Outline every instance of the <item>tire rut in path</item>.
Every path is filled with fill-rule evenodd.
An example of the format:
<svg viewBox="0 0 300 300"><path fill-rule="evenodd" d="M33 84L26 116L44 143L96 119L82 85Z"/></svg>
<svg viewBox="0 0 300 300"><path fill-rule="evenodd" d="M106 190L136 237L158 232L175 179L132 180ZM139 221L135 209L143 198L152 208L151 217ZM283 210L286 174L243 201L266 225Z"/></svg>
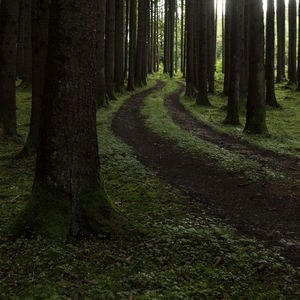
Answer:
<svg viewBox="0 0 300 300"><path fill-rule="evenodd" d="M227 172L215 166L213 162L190 153L184 152L174 144L158 136L145 127L140 111L144 98L154 90L162 87L163 83L159 81L156 87L133 96L120 108L112 122L112 129L115 135L119 136L125 143L132 147L137 159L154 171L171 185L178 188L191 199L185 203L187 212L193 210L192 201L203 203L205 213L211 216L221 218L224 222L235 226L240 232L267 242L271 246L277 246L285 257L295 266L300 266L300 248L297 244L300 240L300 204L295 195L287 194L278 184L270 182L259 182L244 186L245 181L240 175ZM173 97L180 94L182 90L181 87L169 96ZM290 245L284 244L282 240L288 240Z"/></svg>
<svg viewBox="0 0 300 300"><path fill-rule="evenodd" d="M198 137L202 139L215 144L233 153L238 154L259 162L262 166L282 172L290 178L300 180L300 160L290 157L278 154L270 150L260 148L253 146L246 142L241 141L239 138L223 133L214 130L210 127L200 121L189 112L185 108L179 100L180 95L177 93L168 95L165 98L165 106L168 110L174 122L180 125L182 128L191 132ZM184 86L182 83L178 82L180 94L184 91Z"/></svg>

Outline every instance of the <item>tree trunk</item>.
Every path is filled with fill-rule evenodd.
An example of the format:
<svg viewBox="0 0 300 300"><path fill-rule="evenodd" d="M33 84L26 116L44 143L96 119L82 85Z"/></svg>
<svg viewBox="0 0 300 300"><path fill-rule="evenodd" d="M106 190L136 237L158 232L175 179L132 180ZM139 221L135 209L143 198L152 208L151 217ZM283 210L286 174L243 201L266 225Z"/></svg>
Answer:
<svg viewBox="0 0 300 300"><path fill-rule="evenodd" d="M208 44L207 48L208 52L207 57L208 55L208 88L210 93L214 93L215 88L214 83L215 85L215 80L214 76L215 72L215 55L216 57L215 46L215 11L214 0L209 0L208 3L208 19L207 17L208 23L207 27L208 33Z"/></svg>
<svg viewBox="0 0 300 300"><path fill-rule="evenodd" d="M268 0L267 15L266 38L266 103L273 107L278 107L278 105L275 94L274 77L274 58L275 52L274 54L275 42L275 31L274 33L275 21L274 0Z"/></svg>
<svg viewBox="0 0 300 300"><path fill-rule="evenodd" d="M124 78L128 77L127 76L128 66L128 36L129 30L128 32L129 24L129 0L126 0L126 17L125 34L125 46L124 63Z"/></svg>
<svg viewBox="0 0 300 300"><path fill-rule="evenodd" d="M25 9L25 0L20 0L19 9L18 28L18 33L17 52L17 75L20 79L24 79L24 45L25 39L24 41L25 29L25 15L24 17Z"/></svg>
<svg viewBox="0 0 300 300"><path fill-rule="evenodd" d="M224 95L228 95L229 91L229 87L230 77L229 79L230 73L230 59L231 43L230 39L231 35L231 0L227 0L226 2L225 17L225 67L224 86Z"/></svg>
<svg viewBox="0 0 300 300"><path fill-rule="evenodd" d="M296 63L296 15L296 0L289 0L289 47L288 68L288 73L289 79L291 83L295 83L297 82Z"/></svg>
<svg viewBox="0 0 300 300"><path fill-rule="evenodd" d="M262 0L249 0L250 38L249 47L250 51L249 58L250 56L249 69L249 88L247 106L247 111L245 132L253 134L262 134L267 132L266 119L265 90L264 58L264 30L263 7Z"/></svg>
<svg viewBox="0 0 300 300"><path fill-rule="evenodd" d="M241 60L242 46L243 28L241 25L244 20L244 0L231 0L231 39L230 37L231 45L231 53L230 62L231 60L230 70L229 95L228 99L227 116L225 122L227 124L236 125L240 124L239 118L240 98L240 89L241 67Z"/></svg>
<svg viewBox="0 0 300 300"><path fill-rule="evenodd" d="M24 16L25 20L25 24L24 49L24 80L28 83L32 83L32 0L25 0L25 11Z"/></svg>
<svg viewBox="0 0 300 300"><path fill-rule="evenodd" d="M187 36L186 41L187 45L186 72L186 95L189 96L193 96L194 92L193 76L194 70L194 29L192 15L193 17L193 1L191 0L186 0L186 20Z"/></svg>
<svg viewBox="0 0 300 300"><path fill-rule="evenodd" d="M171 79L174 75L174 26L175 18L174 20L175 12L175 0L169 0L170 5L169 12L169 28L170 26L169 32L170 40L169 38L170 48L169 46L170 52L170 64L169 62L170 68L171 69L169 71Z"/></svg>
<svg viewBox="0 0 300 300"><path fill-rule="evenodd" d="M46 74L45 96L42 108L42 114L41 131L37 157L36 172L32 196L23 212L17 220L13 229L15 234L27 232L33 235L41 235L47 238L58 240L66 240L68 235L75 236L87 233L109 233L112 220L112 207L106 197L103 185L100 180L96 123L96 29L97 1L74 0L52 0L50 9L49 40Z"/></svg>
<svg viewBox="0 0 300 300"><path fill-rule="evenodd" d="M115 0L116 5L115 34L115 77L116 89L117 91L121 92L124 86L124 0Z"/></svg>
<svg viewBox="0 0 300 300"><path fill-rule="evenodd" d="M283 79L285 79L285 52L286 48L285 33L286 28L285 21L286 8L285 4L285 0L277 0L277 34L278 42L277 63L277 83L282 82Z"/></svg>
<svg viewBox="0 0 300 300"><path fill-rule="evenodd" d="M0 5L0 66L1 64L0 73L0 129L2 126L3 134L8 136L12 136L16 135L16 66L17 50L16 46L17 42L19 3L17 0L2 0Z"/></svg>
<svg viewBox="0 0 300 300"><path fill-rule="evenodd" d="M96 92L97 106L100 107L106 106L108 103L106 95L106 88L105 65L105 30L106 4L106 0L97 0L98 7L97 28L97 88Z"/></svg>
<svg viewBox="0 0 300 300"><path fill-rule="evenodd" d="M199 65L198 63L199 85L199 89L197 94L196 101L198 105L202 105L209 106L210 104L208 99L207 88L207 75L208 61L207 57L208 51L207 52L208 47L207 28L208 2L211 0L204 0L200 2L200 21L199 42L199 50L198 54L199 58L198 57Z"/></svg>
<svg viewBox="0 0 300 300"><path fill-rule="evenodd" d="M44 94L45 75L48 41L49 13L49 0L32 0L32 51L33 49L32 58L32 104L30 128L29 135L25 144L24 151L29 155L36 152L38 144L40 123L42 102Z"/></svg>
<svg viewBox="0 0 300 300"><path fill-rule="evenodd" d="M129 48L129 67L128 80L128 84L127 88L129 92L134 90L134 82L135 62L136 41L136 0L130 0L130 27Z"/></svg>
<svg viewBox="0 0 300 300"><path fill-rule="evenodd" d="M110 100L115 100L116 98L114 94L114 77L115 55L115 0L106 0L106 10L105 43L105 67L106 87L106 91L107 95Z"/></svg>

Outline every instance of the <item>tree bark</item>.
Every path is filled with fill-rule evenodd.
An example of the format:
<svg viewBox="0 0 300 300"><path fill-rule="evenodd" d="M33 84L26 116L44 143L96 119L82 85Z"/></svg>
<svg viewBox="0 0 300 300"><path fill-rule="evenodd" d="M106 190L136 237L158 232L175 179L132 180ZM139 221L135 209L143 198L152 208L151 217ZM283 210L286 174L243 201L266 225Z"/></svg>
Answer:
<svg viewBox="0 0 300 300"><path fill-rule="evenodd" d="M257 134L262 134L267 132L266 119L265 90L264 54L264 30L263 7L262 0L249 0L250 41L249 44L250 51L249 58L250 56L249 69L249 88L247 104L247 111L245 131L246 133Z"/></svg>
<svg viewBox="0 0 300 300"><path fill-rule="evenodd" d="M288 67L288 73L289 79L291 83L295 83L297 82L296 63L296 31L297 33L296 26L296 0L289 0L289 46Z"/></svg>
<svg viewBox="0 0 300 300"><path fill-rule="evenodd" d="M130 0L130 27L129 48L129 67L128 80L128 84L127 88L129 92L134 90L134 82L135 62L136 41L136 0Z"/></svg>
<svg viewBox="0 0 300 300"><path fill-rule="evenodd" d="M25 15L24 17L25 9L25 0L20 0L19 9L18 28L18 33L17 52L17 75L20 79L24 79L24 47L25 39L24 41L25 29Z"/></svg>
<svg viewBox="0 0 300 300"><path fill-rule="evenodd" d="M105 38L105 67L106 87L106 91L107 95L110 100L115 100L116 98L114 94L114 77L115 55L115 0L106 0L106 15Z"/></svg>
<svg viewBox="0 0 300 300"><path fill-rule="evenodd" d="M0 128L2 127L3 135L10 136L16 135L16 68L17 50L16 46L17 42L19 3L17 0L2 0L0 6L0 66L1 64L0 73Z"/></svg>
<svg viewBox="0 0 300 300"><path fill-rule="evenodd" d="M199 62L197 71L199 75L199 87L196 99L197 105L202 105L209 106L210 104L208 99L207 88L207 79L208 57L207 52L208 47L207 28L208 2L211 0L204 0L200 2L200 13L199 18L200 16L199 45L198 60Z"/></svg>
<svg viewBox="0 0 300 300"><path fill-rule="evenodd" d="M285 78L285 53L286 49L285 32L286 28L285 21L286 8L285 4L285 0L277 0L277 34L278 42L277 63L277 81L278 83L282 82Z"/></svg>
<svg viewBox="0 0 300 300"><path fill-rule="evenodd" d="M275 42L275 17L274 4L274 0L268 0L267 15L266 38L266 103L274 108L279 106L277 102L275 94L274 77L274 60L275 52L274 54Z"/></svg>
<svg viewBox="0 0 300 300"><path fill-rule="evenodd" d="M32 196L26 207L17 220L13 229L14 234L27 233L34 235L41 235L47 238L64 241L70 235L76 237L81 234L92 233L109 233L112 220L112 207L106 197L103 185L100 180L96 123L96 29L97 1L74 0L52 0L50 9L49 40L46 74L45 99L42 108L42 120L36 167L36 173Z"/></svg>
<svg viewBox="0 0 300 300"><path fill-rule="evenodd" d="M108 103L106 95L106 87L105 64L105 30L106 4L106 0L98 0L97 3L98 5L97 10L98 14L97 21L97 88L96 92L97 104L98 107L102 107L107 105Z"/></svg>
<svg viewBox="0 0 300 300"><path fill-rule="evenodd" d="M23 78L25 82L30 83L32 83L32 0L25 0L25 11L24 15L25 19L25 23L24 50L24 74Z"/></svg>
<svg viewBox="0 0 300 300"><path fill-rule="evenodd" d="M24 152L30 155L36 152L38 144L40 123L42 102L44 94L45 74L46 63L48 42L49 8L50 3L49 0L32 0L32 71L32 105L30 127L30 131L24 148Z"/></svg>
<svg viewBox="0 0 300 300"><path fill-rule="evenodd" d="M231 0L226 0L225 19L225 66L224 85L224 95L228 95L229 91L229 87L230 77L229 79L230 73L230 59L231 43L230 39L231 35Z"/></svg>
<svg viewBox="0 0 300 300"><path fill-rule="evenodd" d="M115 78L116 90L120 92L121 92L124 86L124 0L115 0L116 5L115 30Z"/></svg>
<svg viewBox="0 0 300 300"><path fill-rule="evenodd" d="M241 67L242 42L243 32L243 28L241 25L244 20L244 0L231 0L231 39L230 37L231 44L230 63L231 61L230 70L230 75L228 103L227 112L227 116L225 122L227 124L236 125L240 124L239 118L240 98L240 89Z"/></svg>

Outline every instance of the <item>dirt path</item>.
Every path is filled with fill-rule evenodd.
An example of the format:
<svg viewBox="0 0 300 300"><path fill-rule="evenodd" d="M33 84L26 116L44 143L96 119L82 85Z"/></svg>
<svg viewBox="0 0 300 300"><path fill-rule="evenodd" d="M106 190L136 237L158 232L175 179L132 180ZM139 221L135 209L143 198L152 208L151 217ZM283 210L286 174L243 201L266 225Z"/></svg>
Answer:
<svg viewBox="0 0 300 300"><path fill-rule="evenodd" d="M246 142L240 140L239 138L222 133L214 130L200 121L189 112L185 108L179 101L179 91L180 95L184 90L184 85L178 82L179 88L178 93L167 95L165 98L165 105L170 113L173 120L183 128L191 132L198 137L204 140L208 141L217 145L236 154L242 155L250 159L258 161L261 165L281 172L290 178L300 180L300 160L290 157L281 155L269 150L267 150L253 146Z"/></svg>
<svg viewBox="0 0 300 300"><path fill-rule="evenodd" d="M203 203L204 212L208 215L217 217L234 226L242 233L266 241L273 246L277 246L281 251L282 255L286 256L293 265L300 266L300 214L299 191L287 191L284 186L273 182L260 182L253 184L245 185L245 180L238 174L229 173L217 167L213 163L194 154L184 152L175 145L154 134L144 126L144 122L140 114L143 99L152 92L154 88L145 92L135 95L122 106L114 118L112 125L113 132L132 148L137 158L146 166L157 172L158 176L179 189L189 196L190 202L185 203L187 212L193 209L192 201ZM176 97L183 91L181 87L167 97ZM164 85L160 81L155 88L160 88Z"/></svg>

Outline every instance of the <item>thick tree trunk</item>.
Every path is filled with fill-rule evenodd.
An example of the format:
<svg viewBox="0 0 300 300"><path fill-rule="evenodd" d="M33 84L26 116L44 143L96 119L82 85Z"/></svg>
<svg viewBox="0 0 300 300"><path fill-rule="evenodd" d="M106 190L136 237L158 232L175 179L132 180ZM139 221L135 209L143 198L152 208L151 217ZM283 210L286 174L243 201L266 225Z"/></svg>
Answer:
<svg viewBox="0 0 300 300"><path fill-rule="evenodd" d="M28 83L32 83L32 0L25 0L25 11L24 15L25 21L25 28L24 35L25 33L24 40L24 74L23 79Z"/></svg>
<svg viewBox="0 0 300 300"><path fill-rule="evenodd" d="M289 46L288 67L288 73L289 79L291 83L295 83L297 82L296 63L296 31L297 33L296 26L296 0L289 0Z"/></svg>
<svg viewBox="0 0 300 300"><path fill-rule="evenodd" d="M115 35L115 76L116 90L120 92L121 92L124 86L124 0L115 0L116 4Z"/></svg>
<svg viewBox="0 0 300 300"><path fill-rule="evenodd" d="M0 6L0 79L0 131L2 129L4 135L11 136L16 135L16 68L17 48L16 48L18 33L18 18L19 8L18 10L19 2L16 0L2 0Z"/></svg>
<svg viewBox="0 0 300 300"><path fill-rule="evenodd" d="M273 107L278 107L278 105L275 94L274 77L274 58L275 52L274 54L275 42L275 21L274 0L268 0L267 15L266 38L266 103Z"/></svg>
<svg viewBox="0 0 300 300"><path fill-rule="evenodd" d="M105 30L106 4L106 0L97 0L98 7L97 12L98 12L97 23L97 89L96 93L97 101L97 106L99 107L106 106L108 103L106 95L106 89L105 66Z"/></svg>
<svg viewBox="0 0 300 300"><path fill-rule="evenodd" d="M298 64L297 81L298 86L297 84L297 90L300 91L300 5L299 3L298 10Z"/></svg>
<svg viewBox="0 0 300 300"><path fill-rule="evenodd" d="M129 25L129 0L126 0L126 16L125 33L125 46L124 63L124 78L127 78L128 66L128 43Z"/></svg>
<svg viewBox="0 0 300 300"><path fill-rule="evenodd" d="M170 71L170 62L169 58L170 52L170 42L169 44L170 39L169 22L170 24L169 16L169 12L170 6L169 4L170 0L165 0L165 6L164 31L164 73L169 73Z"/></svg>
<svg viewBox="0 0 300 300"><path fill-rule="evenodd" d="M42 108L42 114L41 131L37 158L36 173L32 196L23 212L19 217L13 229L15 234L28 232L34 235L39 234L47 238L59 240L65 240L68 235L76 236L86 233L108 233L111 220L112 207L106 197L103 185L100 181L99 172L99 164L96 125L96 31L97 1L74 0L51 0L49 42L46 75L45 97Z"/></svg>
<svg viewBox="0 0 300 300"><path fill-rule="evenodd" d="M42 102L44 94L45 74L48 40L49 11L49 7L50 3L49 0L32 0L32 51L33 49L32 58L32 104L30 128L29 134L24 149L24 153L31 154L36 152L38 144L40 123Z"/></svg>
<svg viewBox="0 0 300 300"><path fill-rule="evenodd" d="M207 27L208 33L208 48L207 46L208 54L207 53L208 61L208 88L210 93L214 93L215 87L215 77L214 79L215 71L215 58L216 54L215 49L215 11L214 0L210 0L208 3L208 23Z"/></svg>
<svg viewBox="0 0 300 300"><path fill-rule="evenodd" d="M17 76L21 79L23 79L24 75L24 45L25 39L24 41L25 27L25 15L24 17L25 9L25 0L20 0L19 9L18 28L18 33L17 52Z"/></svg>
<svg viewBox="0 0 300 300"><path fill-rule="evenodd" d="M187 59L186 68L186 95L189 96L193 96L194 92L194 85L193 81L194 65L194 33L193 18L192 20L193 14L193 1L191 0L186 0L186 20L187 36L186 40L187 46L187 56L186 61Z"/></svg>
<svg viewBox="0 0 300 300"><path fill-rule="evenodd" d="M105 66L106 88L106 92L109 99L114 100L116 99L114 93L114 77L115 55L115 0L106 0L106 19L105 34L106 32L105 39Z"/></svg>
<svg viewBox="0 0 300 300"><path fill-rule="evenodd" d="M285 79L285 46L286 48L285 33L286 28L285 21L285 17L286 11L285 0L277 0L277 34L278 42L277 63L277 83L282 82L283 79Z"/></svg>
<svg viewBox="0 0 300 300"><path fill-rule="evenodd" d="M208 51L207 52L208 47L207 28L208 2L211 0L204 0L200 2L200 29L199 36L200 34L199 41L199 51L198 55L199 55L198 61L199 61L198 67L199 81L199 87L196 99L197 104L206 106L210 105L208 98L207 87L207 75L208 61L207 57Z"/></svg>
<svg viewBox="0 0 300 300"><path fill-rule="evenodd" d="M169 46L170 52L170 64L169 62L170 68L171 69L169 71L171 79L174 75L174 26L175 18L174 20L175 12L175 0L169 0L170 5L169 12L169 16L170 28L169 32L170 40L169 38L170 48Z"/></svg>
<svg viewBox="0 0 300 300"><path fill-rule="evenodd" d="M136 41L136 0L130 0L130 29L129 50L129 67L128 80L128 84L127 88L130 92L134 90L134 82L135 62Z"/></svg>
<svg viewBox="0 0 300 300"><path fill-rule="evenodd" d="M243 32L243 28L241 24L244 20L244 0L231 0L231 38L231 53L230 62L231 60L230 70L229 95L228 99L227 116L225 122L227 124L237 125L240 124L239 118L240 98L240 88L241 68L242 40Z"/></svg>
<svg viewBox="0 0 300 300"><path fill-rule="evenodd" d="M247 111L245 132L253 134L262 134L267 132L266 119L265 90L264 54L264 30L263 7L262 0L249 0L250 36L249 46L250 50L249 58L250 56L249 69L249 88L247 106Z"/></svg>
<svg viewBox="0 0 300 300"><path fill-rule="evenodd" d="M226 0L226 5L225 14L226 12L225 19L225 67L224 86L224 94L228 96L229 91L229 87L230 77L229 79L230 73L230 63L231 41L230 42L231 32L231 0Z"/></svg>

